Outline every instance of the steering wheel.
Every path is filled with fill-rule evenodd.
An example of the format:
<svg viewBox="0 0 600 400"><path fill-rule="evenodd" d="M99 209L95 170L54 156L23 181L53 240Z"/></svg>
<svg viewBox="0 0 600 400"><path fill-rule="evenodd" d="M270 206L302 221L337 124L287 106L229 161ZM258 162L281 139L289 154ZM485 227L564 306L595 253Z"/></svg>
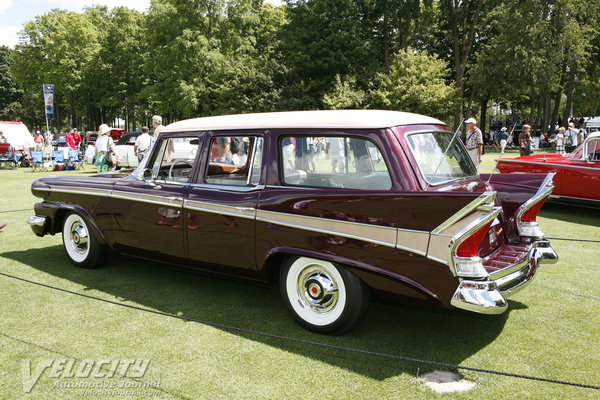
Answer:
<svg viewBox="0 0 600 400"><path fill-rule="evenodd" d="M169 169L168 178L169 180L173 179L172 172L175 166L180 163L182 164L186 164L186 165L191 167L188 163L187 161L182 160L178 160L173 163Z"/></svg>

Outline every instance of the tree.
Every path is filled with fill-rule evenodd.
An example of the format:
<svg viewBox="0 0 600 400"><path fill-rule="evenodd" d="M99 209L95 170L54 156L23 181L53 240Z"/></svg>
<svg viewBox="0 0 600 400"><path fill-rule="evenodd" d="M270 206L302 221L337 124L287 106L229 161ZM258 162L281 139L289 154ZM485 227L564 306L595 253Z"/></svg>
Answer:
<svg viewBox="0 0 600 400"><path fill-rule="evenodd" d="M447 84L445 79L447 72L445 63L434 56L430 56L424 52L417 52L411 48L397 52L388 73L379 73L376 80L376 88L371 93L371 107L407 111L435 116L441 119L446 119L451 115L455 102L455 89L453 85Z"/></svg>
<svg viewBox="0 0 600 400"><path fill-rule="evenodd" d="M22 90L20 90L11 71L12 59L11 50L5 46L0 46L0 119L5 119L10 120L19 119L19 115L22 111L19 102L22 96Z"/></svg>
<svg viewBox="0 0 600 400"><path fill-rule="evenodd" d="M67 124L71 124L77 110L81 109L83 105L81 99L81 85L84 78L83 73L87 65L95 61L99 49L97 39L98 33L91 21L82 14L55 9L27 23L23 29L28 41L16 46L14 70L18 80L25 83L24 90L36 90L41 92L43 83L50 83L55 84L55 105L57 112L57 126L60 130L60 117L64 118Z"/></svg>
<svg viewBox="0 0 600 400"><path fill-rule="evenodd" d="M365 72L373 59L373 55L368 33L360 22L363 15L361 10L353 0L314 0L310 1L289 2L289 23L283 27L281 33L283 62L288 71L283 96L289 109L300 109L321 108L323 97L335 83L335 77L351 74L358 76Z"/></svg>

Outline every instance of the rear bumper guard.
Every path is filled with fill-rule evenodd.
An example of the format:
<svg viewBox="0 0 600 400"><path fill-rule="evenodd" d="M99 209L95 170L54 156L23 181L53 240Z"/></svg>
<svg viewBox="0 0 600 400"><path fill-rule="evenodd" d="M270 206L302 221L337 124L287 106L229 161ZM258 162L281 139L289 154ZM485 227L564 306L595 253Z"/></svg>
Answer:
<svg viewBox="0 0 600 400"><path fill-rule="evenodd" d="M38 215L33 215L35 216L28 217L26 221L30 226L32 230L36 235L41 237L42 236L46 233L45 229L46 225L47 217Z"/></svg>
<svg viewBox="0 0 600 400"><path fill-rule="evenodd" d="M558 256L551 246L549 240L539 240L533 243L526 257L521 261L511 266L491 274L488 279L482 281L476 280L462 280L451 299L451 303L454 307L484 314L501 314L509 307L506 298L529 284L535 275L540 264L555 264L558 260Z"/></svg>

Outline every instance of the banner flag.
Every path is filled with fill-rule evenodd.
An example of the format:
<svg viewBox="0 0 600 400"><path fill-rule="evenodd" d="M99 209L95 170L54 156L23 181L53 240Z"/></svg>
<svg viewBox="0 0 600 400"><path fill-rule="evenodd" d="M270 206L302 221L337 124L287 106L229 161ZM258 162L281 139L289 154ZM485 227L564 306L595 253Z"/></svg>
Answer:
<svg viewBox="0 0 600 400"><path fill-rule="evenodd" d="M52 84L44 84L43 87L44 94L45 112L47 116L47 120L48 119L52 120L54 116L54 108L53 104L54 92L54 85Z"/></svg>

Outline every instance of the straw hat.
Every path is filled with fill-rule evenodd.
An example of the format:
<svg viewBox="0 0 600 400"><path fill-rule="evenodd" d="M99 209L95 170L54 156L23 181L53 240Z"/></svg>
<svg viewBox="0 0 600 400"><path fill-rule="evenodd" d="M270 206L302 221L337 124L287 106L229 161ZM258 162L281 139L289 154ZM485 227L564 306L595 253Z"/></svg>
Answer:
<svg viewBox="0 0 600 400"><path fill-rule="evenodd" d="M107 124L101 124L99 128L99 133L98 131L99 136L104 135L110 133L111 129Z"/></svg>

